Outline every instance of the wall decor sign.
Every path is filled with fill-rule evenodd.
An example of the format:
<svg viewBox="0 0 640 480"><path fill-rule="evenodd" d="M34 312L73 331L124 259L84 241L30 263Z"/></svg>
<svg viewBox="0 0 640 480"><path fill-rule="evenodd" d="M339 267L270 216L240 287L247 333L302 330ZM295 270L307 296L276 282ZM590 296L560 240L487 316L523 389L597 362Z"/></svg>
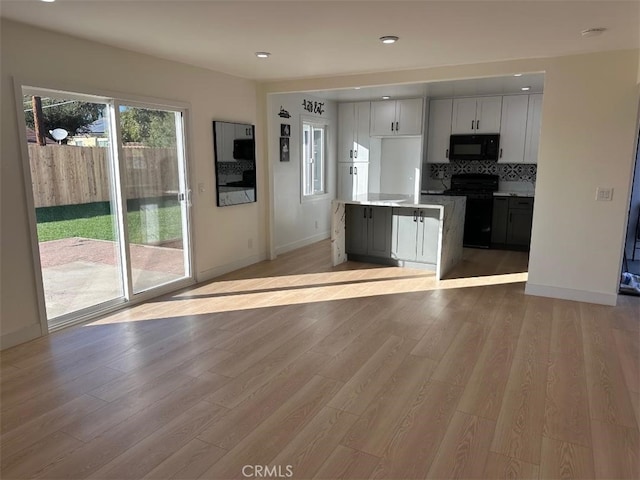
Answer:
<svg viewBox="0 0 640 480"><path fill-rule="evenodd" d="M290 118L290 115L288 111L286 110L281 106L279 111L278 116L282 118Z"/></svg>
<svg viewBox="0 0 640 480"><path fill-rule="evenodd" d="M320 115L322 115L325 111L323 107L324 106L324 102L320 102L307 100L305 99L302 103L303 109L310 113L314 113Z"/></svg>
<svg viewBox="0 0 640 480"><path fill-rule="evenodd" d="M281 137L280 140L280 161L283 162L289 162L290 160L289 142L289 138L287 137Z"/></svg>
<svg viewBox="0 0 640 480"><path fill-rule="evenodd" d="M290 137L290 125L288 124L282 124L280 125L281 129L281 137Z"/></svg>

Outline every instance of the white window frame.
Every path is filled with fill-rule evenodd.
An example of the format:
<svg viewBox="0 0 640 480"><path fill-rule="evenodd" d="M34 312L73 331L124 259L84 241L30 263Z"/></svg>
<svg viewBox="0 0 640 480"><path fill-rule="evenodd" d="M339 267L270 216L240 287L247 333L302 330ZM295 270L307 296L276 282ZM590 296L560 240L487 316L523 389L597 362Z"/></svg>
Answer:
<svg viewBox="0 0 640 480"><path fill-rule="evenodd" d="M330 129L330 124L326 119L307 116L301 116L300 131L300 191L301 203L311 202L315 201L324 200L330 197L329 176L328 162L329 163L328 153ZM310 125L313 127L319 127L324 129L324 140L322 173L323 177L323 191L318 193L309 194L305 194L306 170L306 164L304 142L304 125Z"/></svg>

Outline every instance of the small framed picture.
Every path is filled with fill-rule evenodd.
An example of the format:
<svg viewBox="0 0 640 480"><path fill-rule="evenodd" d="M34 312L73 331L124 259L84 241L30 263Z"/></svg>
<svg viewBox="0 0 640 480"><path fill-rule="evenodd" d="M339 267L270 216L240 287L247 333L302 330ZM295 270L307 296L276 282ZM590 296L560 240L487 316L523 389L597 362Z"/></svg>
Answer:
<svg viewBox="0 0 640 480"><path fill-rule="evenodd" d="M280 161L283 162L289 162L290 158L289 153L289 138L287 137L281 137L280 140Z"/></svg>
<svg viewBox="0 0 640 480"><path fill-rule="evenodd" d="M281 124L281 137L290 137L290 124Z"/></svg>

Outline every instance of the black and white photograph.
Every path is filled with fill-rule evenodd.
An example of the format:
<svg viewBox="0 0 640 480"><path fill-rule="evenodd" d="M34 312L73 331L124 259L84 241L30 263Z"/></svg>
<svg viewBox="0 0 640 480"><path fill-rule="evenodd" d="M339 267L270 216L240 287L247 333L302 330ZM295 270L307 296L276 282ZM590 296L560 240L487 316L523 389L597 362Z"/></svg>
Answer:
<svg viewBox="0 0 640 480"><path fill-rule="evenodd" d="M280 125L281 129L281 137L290 137L290 124L282 124Z"/></svg>
<svg viewBox="0 0 640 480"><path fill-rule="evenodd" d="M289 162L290 158L289 149L289 138L287 137L281 137L280 140L280 161L283 162Z"/></svg>

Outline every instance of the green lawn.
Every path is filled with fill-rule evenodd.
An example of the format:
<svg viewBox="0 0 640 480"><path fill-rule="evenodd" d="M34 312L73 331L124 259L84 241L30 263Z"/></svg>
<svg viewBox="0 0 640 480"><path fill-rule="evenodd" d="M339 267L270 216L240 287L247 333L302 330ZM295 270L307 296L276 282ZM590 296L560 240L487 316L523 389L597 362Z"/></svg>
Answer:
<svg viewBox="0 0 640 480"><path fill-rule="evenodd" d="M112 216L107 214L83 218L66 219L57 221L39 222L37 226L38 230L38 240L41 242L73 237L79 237L114 241L115 229ZM159 231L159 240L164 241L182 238L182 230L180 206L160 207L153 213L157 212L157 221L152 217L149 223L158 227ZM136 210L127 213L129 236L130 243L145 243L143 223L144 211Z"/></svg>

